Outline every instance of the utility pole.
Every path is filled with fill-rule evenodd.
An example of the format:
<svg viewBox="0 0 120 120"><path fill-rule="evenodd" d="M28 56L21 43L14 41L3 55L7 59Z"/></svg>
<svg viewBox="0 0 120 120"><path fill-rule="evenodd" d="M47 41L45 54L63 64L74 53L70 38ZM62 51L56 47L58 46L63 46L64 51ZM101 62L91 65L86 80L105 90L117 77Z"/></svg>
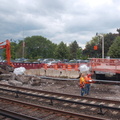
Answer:
<svg viewBox="0 0 120 120"><path fill-rule="evenodd" d="M104 36L102 36L102 58L104 58Z"/></svg>
<svg viewBox="0 0 120 120"><path fill-rule="evenodd" d="M102 40L102 58L104 58L104 36L105 35L101 34L96 33L96 36L99 36Z"/></svg>
<svg viewBox="0 0 120 120"><path fill-rule="evenodd" d="M24 48L25 48L24 35L24 27L23 30L23 36L22 49L22 58L24 58L24 54L25 50Z"/></svg>
<svg viewBox="0 0 120 120"><path fill-rule="evenodd" d="M25 49L24 51L25 45L24 39L23 41L22 46L23 47L23 51L22 58L24 58L24 53Z"/></svg>

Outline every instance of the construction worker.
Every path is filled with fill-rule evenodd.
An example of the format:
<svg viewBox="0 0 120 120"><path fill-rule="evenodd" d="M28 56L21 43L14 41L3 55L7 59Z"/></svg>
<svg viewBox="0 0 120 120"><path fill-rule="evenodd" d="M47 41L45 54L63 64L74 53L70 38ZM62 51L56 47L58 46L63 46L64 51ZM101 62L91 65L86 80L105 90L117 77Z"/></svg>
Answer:
<svg viewBox="0 0 120 120"><path fill-rule="evenodd" d="M90 87L90 83L92 82L91 75L92 74L87 74L84 76L85 82L85 94L89 95Z"/></svg>
<svg viewBox="0 0 120 120"><path fill-rule="evenodd" d="M82 72L80 79L80 85L81 91L81 95L82 97L85 93L85 78L83 77L85 77L83 73Z"/></svg>

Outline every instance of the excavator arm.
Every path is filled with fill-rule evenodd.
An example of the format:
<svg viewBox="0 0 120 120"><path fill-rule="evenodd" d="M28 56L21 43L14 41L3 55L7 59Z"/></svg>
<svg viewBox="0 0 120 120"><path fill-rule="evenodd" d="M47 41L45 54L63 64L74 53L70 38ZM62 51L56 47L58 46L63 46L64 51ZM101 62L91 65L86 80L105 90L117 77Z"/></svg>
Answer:
<svg viewBox="0 0 120 120"><path fill-rule="evenodd" d="M5 48L6 50L6 57L7 65L14 67L14 66L10 60L11 58L10 45L10 41L8 40L4 41L6 42L1 42L0 45L0 49L1 49ZM1 45L4 44L5 43L5 45Z"/></svg>

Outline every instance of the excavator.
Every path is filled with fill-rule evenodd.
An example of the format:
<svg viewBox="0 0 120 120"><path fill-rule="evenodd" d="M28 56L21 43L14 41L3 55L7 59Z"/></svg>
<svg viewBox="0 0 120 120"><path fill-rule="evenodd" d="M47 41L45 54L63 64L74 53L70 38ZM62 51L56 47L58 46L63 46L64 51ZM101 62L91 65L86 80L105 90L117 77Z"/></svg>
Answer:
<svg viewBox="0 0 120 120"><path fill-rule="evenodd" d="M5 47L6 51L6 62L7 60L6 64L4 64L0 65L0 73L3 73L7 71L8 72L12 72L14 70L14 66L12 62L11 63L11 58L10 45L10 41L8 40L5 41L0 43L0 49L4 49Z"/></svg>

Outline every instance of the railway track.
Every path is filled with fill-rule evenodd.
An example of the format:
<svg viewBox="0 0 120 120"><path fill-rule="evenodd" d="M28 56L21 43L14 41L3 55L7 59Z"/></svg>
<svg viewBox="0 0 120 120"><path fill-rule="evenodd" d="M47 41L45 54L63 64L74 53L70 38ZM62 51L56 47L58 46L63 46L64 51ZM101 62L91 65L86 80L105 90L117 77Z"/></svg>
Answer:
<svg viewBox="0 0 120 120"><path fill-rule="evenodd" d="M37 105L43 105L53 109L57 109L65 111L70 111L73 113L79 114L83 114L88 116L92 116L91 115L100 119L100 118L105 119L109 119L118 120L116 119L120 118L119 111L120 113L120 101L107 100L103 99L94 98L86 97L75 96L66 94L58 93L51 92L38 90L26 88L21 87L17 87L6 85L4 85L0 84L0 95L5 97L15 99L13 100L18 100L26 102L33 103Z"/></svg>
<svg viewBox="0 0 120 120"><path fill-rule="evenodd" d="M93 119L98 120L105 120L103 119L98 117L85 115L79 114L74 113L69 111L69 112L64 111L55 109L49 107L45 107L43 106L37 105L30 103L24 102L19 100L15 100L8 98L0 97L0 107L1 105L0 114L1 114L16 120L62 120L60 119L65 120L95 120ZM8 109L10 110L7 110Z"/></svg>

